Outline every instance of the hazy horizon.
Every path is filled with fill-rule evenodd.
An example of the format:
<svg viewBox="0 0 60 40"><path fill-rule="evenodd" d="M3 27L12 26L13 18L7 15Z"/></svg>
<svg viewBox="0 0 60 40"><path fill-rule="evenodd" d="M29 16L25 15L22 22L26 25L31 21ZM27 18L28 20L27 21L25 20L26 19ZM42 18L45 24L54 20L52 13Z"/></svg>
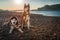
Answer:
<svg viewBox="0 0 60 40"><path fill-rule="evenodd" d="M23 2L22 3L18 5L13 2L16 0L0 0L0 9L9 10L22 10L24 6L24 3L29 3L32 11L32 9L38 9L36 8L41 7L45 5L51 5L56 4L60 4L60 0L23 0ZM20 0L20 1L21 1L22 0Z"/></svg>

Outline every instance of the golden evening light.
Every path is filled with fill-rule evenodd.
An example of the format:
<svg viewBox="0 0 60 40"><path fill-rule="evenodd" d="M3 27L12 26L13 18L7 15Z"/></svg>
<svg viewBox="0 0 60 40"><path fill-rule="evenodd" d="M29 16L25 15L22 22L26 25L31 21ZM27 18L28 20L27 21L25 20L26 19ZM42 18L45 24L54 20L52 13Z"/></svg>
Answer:
<svg viewBox="0 0 60 40"><path fill-rule="evenodd" d="M18 5L23 4L25 2L22 0L14 0L14 3Z"/></svg>

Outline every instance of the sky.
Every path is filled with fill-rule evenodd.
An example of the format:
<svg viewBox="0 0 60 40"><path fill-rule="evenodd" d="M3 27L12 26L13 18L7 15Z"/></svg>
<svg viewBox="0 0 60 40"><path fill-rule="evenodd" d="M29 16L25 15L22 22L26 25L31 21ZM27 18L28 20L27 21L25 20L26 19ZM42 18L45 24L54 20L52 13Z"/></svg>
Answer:
<svg viewBox="0 0 60 40"><path fill-rule="evenodd" d="M20 4L19 5L15 3L15 0L0 0L0 9L9 10L19 10L23 9L24 5L25 2L26 4L29 3L30 5L30 9L37 9L39 7L43 7L45 5L51 5L56 4L60 4L60 0L22 0L24 1Z"/></svg>

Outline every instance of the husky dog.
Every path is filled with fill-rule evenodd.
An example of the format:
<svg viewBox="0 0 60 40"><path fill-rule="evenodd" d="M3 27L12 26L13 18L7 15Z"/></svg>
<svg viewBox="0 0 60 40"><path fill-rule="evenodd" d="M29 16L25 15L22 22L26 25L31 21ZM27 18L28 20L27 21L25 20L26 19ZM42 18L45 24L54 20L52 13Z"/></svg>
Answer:
<svg viewBox="0 0 60 40"><path fill-rule="evenodd" d="M22 18L23 18L22 21L22 26L25 24L26 25L29 30L30 28L29 29L30 25L30 15L29 10L30 12L30 8L29 3L27 6L25 3L24 8L24 10Z"/></svg>
<svg viewBox="0 0 60 40"><path fill-rule="evenodd" d="M18 21L16 17L12 17L8 23L6 23L10 25L10 28L9 33L12 33L13 29L15 28L22 33L24 32L22 31L20 25L18 25Z"/></svg>

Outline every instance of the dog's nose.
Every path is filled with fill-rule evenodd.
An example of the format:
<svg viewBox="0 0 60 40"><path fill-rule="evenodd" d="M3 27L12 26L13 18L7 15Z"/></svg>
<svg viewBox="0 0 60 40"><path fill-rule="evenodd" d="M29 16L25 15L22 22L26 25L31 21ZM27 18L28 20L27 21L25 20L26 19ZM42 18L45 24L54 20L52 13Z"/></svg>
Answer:
<svg viewBox="0 0 60 40"><path fill-rule="evenodd" d="M14 22L13 22L14 24L16 23Z"/></svg>

